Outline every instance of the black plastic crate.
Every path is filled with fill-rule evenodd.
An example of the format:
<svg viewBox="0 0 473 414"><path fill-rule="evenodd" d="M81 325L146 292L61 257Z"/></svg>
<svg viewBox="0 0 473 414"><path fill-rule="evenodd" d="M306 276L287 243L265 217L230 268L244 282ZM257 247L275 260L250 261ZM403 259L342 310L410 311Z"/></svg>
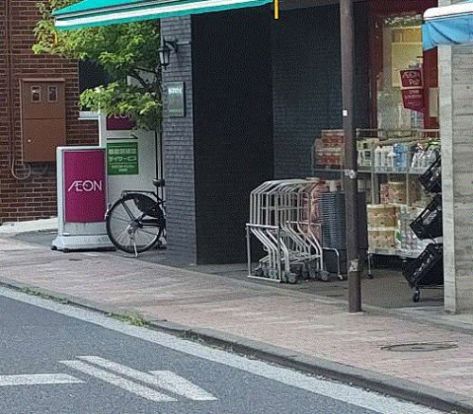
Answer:
<svg viewBox="0 0 473 414"><path fill-rule="evenodd" d="M443 244L434 244L432 243L427 246L423 253L418 258L407 264L403 270L403 274L411 288L416 288L438 286L443 285Z"/></svg>
<svg viewBox="0 0 473 414"><path fill-rule="evenodd" d="M420 176L419 180L422 185L428 192L433 193L441 193L442 189L441 176L441 158L439 154L438 154L436 159L425 173Z"/></svg>
<svg viewBox="0 0 473 414"><path fill-rule="evenodd" d="M425 209L410 225L411 228L418 238L422 240L427 239L434 239L442 236L443 231L442 222L442 198L440 195L436 195L432 202Z"/></svg>
<svg viewBox="0 0 473 414"><path fill-rule="evenodd" d="M342 192L336 192L330 193L321 193L320 200L320 215L323 237L322 243L323 247L341 250L346 249L346 229L345 206L345 194ZM358 241L360 249L368 249L367 224L366 199L366 193L359 192L358 197L359 239Z"/></svg>

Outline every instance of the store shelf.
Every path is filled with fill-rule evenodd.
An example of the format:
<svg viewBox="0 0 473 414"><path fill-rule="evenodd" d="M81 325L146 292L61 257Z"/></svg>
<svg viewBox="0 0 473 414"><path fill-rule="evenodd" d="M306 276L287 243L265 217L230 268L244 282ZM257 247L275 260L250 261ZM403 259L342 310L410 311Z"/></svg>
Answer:
<svg viewBox="0 0 473 414"><path fill-rule="evenodd" d="M420 256L420 254L424 251L422 250L408 250L400 249L399 252L399 256L402 258L408 258L415 259Z"/></svg>
<svg viewBox="0 0 473 414"><path fill-rule="evenodd" d="M374 173L375 174L386 175L384 174L403 175L420 175L424 174L427 168L422 170L418 169L411 170L411 169L407 170L403 170L381 169L376 169L373 171L371 167L362 166L358 166L357 172L359 173L370 174ZM331 168L315 167L315 171L339 172L343 171L343 170Z"/></svg>
<svg viewBox="0 0 473 414"><path fill-rule="evenodd" d="M336 173L340 174L344 171L340 169L332 168L316 167L314 170L314 172L319 172Z"/></svg>
<svg viewBox="0 0 473 414"><path fill-rule="evenodd" d="M393 256L397 256L399 251L395 249L388 249L374 248L368 250L368 254L376 255Z"/></svg>
<svg viewBox="0 0 473 414"><path fill-rule="evenodd" d="M410 211L410 207L416 206L418 201L423 200L418 182L420 177L429 169L423 166L430 163L430 159L438 148L439 143L432 143L433 139L438 141L438 131L430 130L357 130L357 169L360 188L367 192L367 204L376 205L389 201L402 201L402 204L389 203L390 206L399 207L399 213ZM420 248L421 244L411 243L404 238L410 230L409 226L393 226L394 221L378 221L372 221L372 226L367 226L370 233L370 241L373 246L402 246L399 242L399 236L403 237L402 247L410 246ZM312 164L314 175L326 173L326 177L333 177L337 174L342 175L345 167L339 165L343 160L343 156L338 162L331 162L331 158L327 158L328 165L320 165L320 162L326 163L323 158L317 159L316 153L317 143L312 148L313 159ZM394 248L373 248L368 250L372 255L391 256L396 256L404 259L417 258L423 251ZM378 236L382 236L387 238L386 242L381 243ZM382 223L390 224L390 227L381 227ZM328 148L328 155L332 154Z"/></svg>
<svg viewBox="0 0 473 414"><path fill-rule="evenodd" d="M369 167L358 167L358 173L371 174L372 172L371 168Z"/></svg>
<svg viewBox="0 0 473 414"><path fill-rule="evenodd" d="M391 256L398 256L402 258L416 258L421 254L423 250L416 251L416 250L393 249L387 249L373 248L375 249L370 249L368 250L368 254L374 255Z"/></svg>
<svg viewBox="0 0 473 414"><path fill-rule="evenodd" d="M390 170L386 169L386 170L375 169L374 173L377 174L384 174L403 175L421 175L426 171L418 170L406 170L402 171L394 170Z"/></svg>
<svg viewBox="0 0 473 414"><path fill-rule="evenodd" d="M317 167L312 171L317 172L337 173L339 174L343 173L343 170L341 169L329 168ZM370 174L372 173L371 169L363 168L359 167L357 171L358 173L363 174Z"/></svg>

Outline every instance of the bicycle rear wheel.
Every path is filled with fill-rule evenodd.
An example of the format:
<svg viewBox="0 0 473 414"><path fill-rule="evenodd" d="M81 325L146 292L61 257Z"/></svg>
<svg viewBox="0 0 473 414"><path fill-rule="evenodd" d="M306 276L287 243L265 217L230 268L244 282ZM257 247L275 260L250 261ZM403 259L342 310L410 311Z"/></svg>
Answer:
<svg viewBox="0 0 473 414"><path fill-rule="evenodd" d="M143 252L152 248L158 241L163 231L162 226L162 222L153 216L155 209L156 201L144 194L128 194L115 202L107 214L106 223L107 232L110 239L116 248L125 252L135 254Z"/></svg>

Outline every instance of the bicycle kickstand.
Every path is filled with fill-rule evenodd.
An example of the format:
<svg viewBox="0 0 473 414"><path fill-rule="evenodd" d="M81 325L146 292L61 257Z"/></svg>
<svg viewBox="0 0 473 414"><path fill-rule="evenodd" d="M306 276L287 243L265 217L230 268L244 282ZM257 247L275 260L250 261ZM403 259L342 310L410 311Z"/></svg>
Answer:
<svg viewBox="0 0 473 414"><path fill-rule="evenodd" d="M137 248L136 244L136 241L134 235L132 236L131 237L133 243L135 256L136 259L138 256Z"/></svg>

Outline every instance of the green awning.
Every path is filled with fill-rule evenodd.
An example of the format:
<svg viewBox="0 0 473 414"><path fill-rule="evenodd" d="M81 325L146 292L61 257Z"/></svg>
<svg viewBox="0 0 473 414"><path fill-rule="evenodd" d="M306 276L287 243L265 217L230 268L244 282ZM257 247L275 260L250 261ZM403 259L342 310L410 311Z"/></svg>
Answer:
<svg viewBox="0 0 473 414"><path fill-rule="evenodd" d="M174 17L244 8L261 6L272 2L272 0L84 0L70 6L57 10L53 13L55 18L55 26L61 30L68 30L110 25L115 24Z"/></svg>

